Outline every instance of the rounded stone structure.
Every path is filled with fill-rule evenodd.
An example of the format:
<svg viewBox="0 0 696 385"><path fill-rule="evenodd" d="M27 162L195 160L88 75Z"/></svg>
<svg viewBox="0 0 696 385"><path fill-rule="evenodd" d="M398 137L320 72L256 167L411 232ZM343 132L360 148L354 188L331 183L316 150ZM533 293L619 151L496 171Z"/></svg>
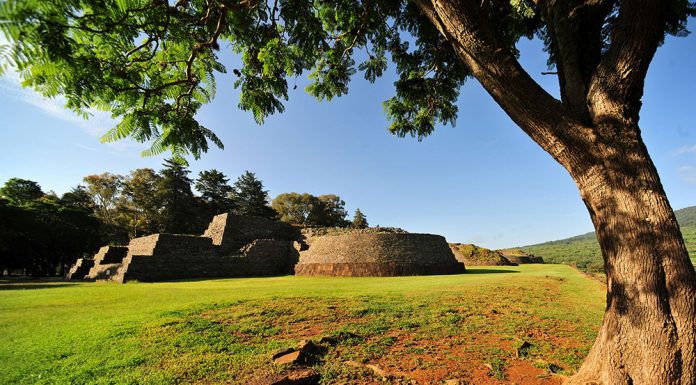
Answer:
<svg viewBox="0 0 696 385"><path fill-rule="evenodd" d="M457 274L465 272L464 264L456 260L444 237L438 235L384 232L386 233L358 233L312 237L309 249L300 253L300 261L295 267L295 275L358 276L395 276Z"/></svg>

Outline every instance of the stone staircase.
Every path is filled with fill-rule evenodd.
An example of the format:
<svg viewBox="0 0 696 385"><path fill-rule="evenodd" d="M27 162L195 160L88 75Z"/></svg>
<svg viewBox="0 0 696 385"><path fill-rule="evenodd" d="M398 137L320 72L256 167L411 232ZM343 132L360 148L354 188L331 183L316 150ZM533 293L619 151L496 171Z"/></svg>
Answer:
<svg viewBox="0 0 696 385"><path fill-rule="evenodd" d="M128 248L124 246L103 246L94 257L94 266L90 269L88 274L85 278L87 279L100 281L113 280L113 276L117 273L118 269L123 265L123 261L127 254Z"/></svg>

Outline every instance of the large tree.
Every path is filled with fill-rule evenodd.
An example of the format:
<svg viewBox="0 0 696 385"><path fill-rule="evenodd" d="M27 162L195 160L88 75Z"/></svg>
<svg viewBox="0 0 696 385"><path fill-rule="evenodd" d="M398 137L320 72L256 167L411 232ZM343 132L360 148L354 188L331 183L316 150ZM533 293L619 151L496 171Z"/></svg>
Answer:
<svg viewBox="0 0 696 385"><path fill-rule="evenodd" d="M122 215L129 228L129 237L134 237L157 232L162 208L162 197L160 191L160 186L163 178L152 169L148 168L132 170L129 175L125 177L122 183L121 197L118 203L119 213Z"/></svg>
<svg viewBox="0 0 696 385"><path fill-rule="evenodd" d="M187 167L171 159L166 159L162 168L157 189L161 206L160 221L160 231L168 233L174 233L189 234L198 231L198 219L196 215L196 208L194 195L191 189L192 181L188 176L190 172Z"/></svg>
<svg viewBox="0 0 696 385"><path fill-rule="evenodd" d="M234 192L234 188L229 185L229 180L224 173L214 169L211 170L201 171L195 185L196 190L199 192L208 212L210 217L222 213L233 212L237 208L233 198Z"/></svg>
<svg viewBox="0 0 696 385"><path fill-rule="evenodd" d="M269 197L268 193L264 188L262 181L256 178L255 174L246 170L237 180L234 184L233 197L236 207L235 212L240 215L253 216L273 219L278 215L269 205Z"/></svg>
<svg viewBox="0 0 696 385"><path fill-rule="evenodd" d="M438 123L451 123L456 119L458 91L468 77L475 77L512 120L569 172L576 183L592 219L603 252L608 280L607 307L603 325L586 361L570 383L637 384L696 384L696 272L690 263L679 228L639 131L639 116L645 76L653 56L667 34L684 34L687 17L695 15L694 5L685 0L521 0L499 1L451 0L342 0L314 1L179 0L57 1L25 0L0 3L0 26L11 43L4 55L20 70L25 84L48 96L65 95L69 107L83 112L88 106L109 109L122 120L103 139L112 140L127 137L153 142L152 153L170 150L178 157L190 151L195 157L207 149L209 140L221 146L216 136L193 118L199 107L214 96L214 73L226 71L216 58L222 42L228 41L242 59L242 68L234 69L241 92L240 108L252 111L257 120L283 109L282 100L287 99L288 79L310 70L308 92L322 100L346 94L351 76L358 70L370 81L383 74L390 58L398 74L394 97L384 102L391 133L421 137L430 134ZM543 39L559 81L561 100L556 99L539 86L518 63L515 45L520 37L536 34Z"/></svg>
<svg viewBox="0 0 696 385"><path fill-rule="evenodd" d="M15 205L22 205L27 204L45 195L38 183L34 181L18 178L10 178L0 189L0 197L7 199L11 203Z"/></svg>

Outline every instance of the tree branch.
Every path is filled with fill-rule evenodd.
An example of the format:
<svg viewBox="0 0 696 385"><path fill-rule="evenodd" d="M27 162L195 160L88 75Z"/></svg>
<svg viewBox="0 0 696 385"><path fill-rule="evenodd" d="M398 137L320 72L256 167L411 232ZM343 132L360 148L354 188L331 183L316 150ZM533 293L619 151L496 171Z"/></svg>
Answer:
<svg viewBox="0 0 696 385"><path fill-rule="evenodd" d="M530 77L496 35L487 22L478 2L473 0L452 1L448 0L414 0L424 14L448 40L475 77L515 123L521 127L528 135L559 162L570 171L579 163L577 158L591 156L586 152L580 151L593 137L592 128L584 125L575 115L566 110L560 102L549 94Z"/></svg>
<svg viewBox="0 0 696 385"><path fill-rule="evenodd" d="M540 0L536 2L547 23L547 33L550 40L550 49L558 71L561 96L564 105L579 116L586 122L591 122L586 96L591 77L600 61L603 42L602 37L602 28L607 15L611 12L614 1L610 0L592 0L578 1L556 0Z"/></svg>
<svg viewBox="0 0 696 385"><path fill-rule="evenodd" d="M644 0L642 1L624 1L621 5L618 18L611 37L611 44L598 66L590 81L588 99L594 123L599 125L609 120L618 120L625 126L632 126L637 124L646 73L658 46L663 39L666 25L665 18L671 2L660 0Z"/></svg>

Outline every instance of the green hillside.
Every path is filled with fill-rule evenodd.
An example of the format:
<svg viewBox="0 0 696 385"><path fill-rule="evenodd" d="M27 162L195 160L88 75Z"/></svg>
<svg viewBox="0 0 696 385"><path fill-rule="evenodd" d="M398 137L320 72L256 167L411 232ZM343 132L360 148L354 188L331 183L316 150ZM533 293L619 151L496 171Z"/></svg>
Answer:
<svg viewBox="0 0 696 385"><path fill-rule="evenodd" d="M594 231L584 234L565 239L547 242L539 244L524 246L520 248L527 252L542 257L548 263L576 264L578 268L589 271L595 272L599 272L603 271L603 265L601 253ZM696 259L696 205L675 211L688 250L692 260Z"/></svg>

